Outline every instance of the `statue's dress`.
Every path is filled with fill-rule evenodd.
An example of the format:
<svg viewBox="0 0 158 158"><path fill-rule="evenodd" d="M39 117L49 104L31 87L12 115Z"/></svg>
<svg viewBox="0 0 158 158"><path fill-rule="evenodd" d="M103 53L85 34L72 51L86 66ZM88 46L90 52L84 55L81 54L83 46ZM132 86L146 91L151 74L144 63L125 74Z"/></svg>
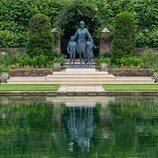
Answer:
<svg viewBox="0 0 158 158"><path fill-rule="evenodd" d="M80 53L83 52L81 53L86 53L86 45L87 37L89 39L91 35L90 34L88 30L89 29L83 28L84 29L79 28L76 32L74 36L75 40L77 40L78 48Z"/></svg>

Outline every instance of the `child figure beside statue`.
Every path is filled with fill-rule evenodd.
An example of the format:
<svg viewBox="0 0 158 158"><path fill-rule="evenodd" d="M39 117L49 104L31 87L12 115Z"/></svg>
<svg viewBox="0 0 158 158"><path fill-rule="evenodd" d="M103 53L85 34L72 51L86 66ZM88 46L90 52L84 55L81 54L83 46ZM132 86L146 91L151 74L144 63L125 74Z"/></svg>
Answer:
<svg viewBox="0 0 158 158"><path fill-rule="evenodd" d="M70 53L70 66L72 63L73 60L73 67L75 63L76 53L79 53L78 47L76 41L74 40L74 36L71 36L71 38L69 42L68 41L67 51L69 55Z"/></svg>
<svg viewBox="0 0 158 158"><path fill-rule="evenodd" d="M86 43L86 52L88 63L88 67L92 67L92 60L94 56L93 52L93 48L97 48L94 44L92 37L90 37L90 38Z"/></svg>

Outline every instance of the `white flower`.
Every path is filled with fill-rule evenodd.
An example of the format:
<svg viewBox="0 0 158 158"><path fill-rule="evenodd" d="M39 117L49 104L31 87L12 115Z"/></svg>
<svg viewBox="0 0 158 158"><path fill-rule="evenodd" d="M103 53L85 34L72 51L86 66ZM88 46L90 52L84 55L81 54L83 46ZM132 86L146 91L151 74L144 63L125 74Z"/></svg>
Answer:
<svg viewBox="0 0 158 158"><path fill-rule="evenodd" d="M3 52L0 54L5 55L6 55L6 52Z"/></svg>

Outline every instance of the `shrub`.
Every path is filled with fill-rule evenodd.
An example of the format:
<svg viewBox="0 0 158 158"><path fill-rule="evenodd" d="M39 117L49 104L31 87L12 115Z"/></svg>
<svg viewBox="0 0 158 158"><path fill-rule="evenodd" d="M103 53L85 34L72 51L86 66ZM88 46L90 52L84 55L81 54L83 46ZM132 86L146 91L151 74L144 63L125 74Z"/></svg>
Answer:
<svg viewBox="0 0 158 158"><path fill-rule="evenodd" d="M42 14L36 14L31 18L29 32L29 36L26 49L26 53L30 55L31 57L41 55L45 55L49 57L51 57L52 53L52 43L51 26L50 19L46 16Z"/></svg>
<svg viewBox="0 0 158 158"><path fill-rule="evenodd" d="M150 49L149 49L145 51L141 57L144 63L144 67L148 68L152 68L156 70L157 72L158 68L158 52L155 52Z"/></svg>
<svg viewBox="0 0 158 158"><path fill-rule="evenodd" d="M122 12L116 16L115 28L113 41L112 44L112 61L117 64L120 64L120 59L123 57L127 57L134 56L135 52L135 40L136 28L134 16L133 17L132 13L125 11L126 12Z"/></svg>
<svg viewBox="0 0 158 158"><path fill-rule="evenodd" d="M9 70L9 68L4 65L0 65L0 73L3 72L8 72Z"/></svg>
<svg viewBox="0 0 158 158"><path fill-rule="evenodd" d="M136 56L132 57L127 57L129 58L124 57L120 59L120 65L121 67L136 68L144 68L144 63L142 59L138 57L134 57Z"/></svg>
<svg viewBox="0 0 158 158"><path fill-rule="evenodd" d="M110 58L106 58L102 56L101 56L97 58L96 61L97 65L99 65L99 66L103 63L105 63L109 65L111 62Z"/></svg>
<svg viewBox="0 0 158 158"><path fill-rule="evenodd" d="M24 56L22 54L15 49L14 49L12 53L10 53L2 52L0 55L0 62L1 64L6 66L7 67L8 67L16 63L18 63L24 59L22 57Z"/></svg>
<svg viewBox="0 0 158 158"><path fill-rule="evenodd" d="M0 33L0 47L12 47L16 46L17 41L17 37L18 38L16 33L14 33L11 31L5 30L1 30Z"/></svg>

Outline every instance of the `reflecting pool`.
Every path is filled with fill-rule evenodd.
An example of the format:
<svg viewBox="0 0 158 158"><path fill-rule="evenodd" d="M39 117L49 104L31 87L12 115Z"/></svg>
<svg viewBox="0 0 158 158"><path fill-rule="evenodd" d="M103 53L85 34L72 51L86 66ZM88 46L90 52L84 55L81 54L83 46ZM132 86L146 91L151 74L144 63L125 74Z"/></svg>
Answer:
<svg viewBox="0 0 158 158"><path fill-rule="evenodd" d="M158 97L154 96L137 96L133 97L125 96L101 97L48 97L44 96L36 97L17 97L0 97L0 158L158 158Z"/></svg>

